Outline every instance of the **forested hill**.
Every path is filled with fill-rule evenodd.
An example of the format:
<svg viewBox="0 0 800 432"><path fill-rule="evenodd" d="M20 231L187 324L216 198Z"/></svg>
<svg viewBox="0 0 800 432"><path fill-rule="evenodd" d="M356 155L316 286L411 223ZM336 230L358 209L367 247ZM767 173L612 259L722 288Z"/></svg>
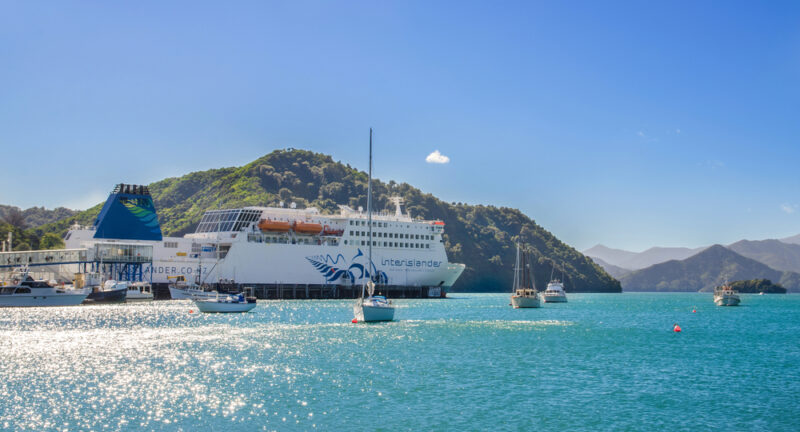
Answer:
<svg viewBox="0 0 800 432"><path fill-rule="evenodd" d="M450 261L465 263L467 268L453 289L459 291L510 291L515 257L514 243L519 240L530 245L538 258L535 276L539 287L543 288L549 278L552 264L564 267L567 291L621 292L620 284L586 256L561 241L516 209L444 202L407 184L373 180L374 210L395 210L388 197L402 195L412 216L445 221L445 244ZM165 179L149 185L165 235L181 235L193 231L204 211L209 209L248 206L277 206L279 202L296 202L299 208L315 206L325 213L337 213L339 204L366 207L367 174L334 160L329 156L308 151L290 149L275 151L245 166L190 173L181 177ZM99 211L100 205L74 217L43 227L43 231L64 233L73 220L90 223Z"/></svg>

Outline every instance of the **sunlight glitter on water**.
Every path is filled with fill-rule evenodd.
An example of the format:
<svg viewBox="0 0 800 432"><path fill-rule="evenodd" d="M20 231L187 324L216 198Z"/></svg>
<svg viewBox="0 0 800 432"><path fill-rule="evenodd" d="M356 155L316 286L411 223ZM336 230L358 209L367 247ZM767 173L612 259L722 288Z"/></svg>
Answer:
<svg viewBox="0 0 800 432"><path fill-rule="evenodd" d="M571 296L569 304L524 311L507 307L507 295L465 295L454 301L397 300L404 307L397 322L351 325L352 301L263 302L250 313L238 315L190 314L192 302L159 302L149 305L0 310L0 350L0 428L12 430L140 430L310 430L374 429L372 412L393 412L384 421L386 430L493 429L504 423L513 429L590 430L601 428L647 430L646 425L658 425L663 429L726 427L737 429L791 430L792 414L763 418L773 412L790 413L799 391L790 384L798 382L800 302L774 298L752 300L753 306L732 311L707 308L701 314L688 311L703 298L695 296ZM739 417L721 420L699 408L705 400L735 400L720 378L719 363L734 371L748 371L737 375L737 386L751 400L768 401L769 406L735 406ZM737 334L735 346L714 329L756 319L760 325L749 334ZM564 415L513 421L515 410L560 409ZM584 406L600 408L613 419L603 423ZM686 333L676 336L669 331L673 321L680 320ZM755 352L769 368L749 368Z"/></svg>

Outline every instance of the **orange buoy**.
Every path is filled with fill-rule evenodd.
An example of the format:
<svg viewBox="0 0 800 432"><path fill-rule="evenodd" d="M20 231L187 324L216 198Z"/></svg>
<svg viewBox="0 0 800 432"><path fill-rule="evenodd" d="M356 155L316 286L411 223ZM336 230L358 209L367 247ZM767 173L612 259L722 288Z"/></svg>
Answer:
<svg viewBox="0 0 800 432"><path fill-rule="evenodd" d="M356 323L359 321L355 318L350 322L355 323Z"/></svg>
<svg viewBox="0 0 800 432"><path fill-rule="evenodd" d="M191 308L189 311L190 314L194 312L193 311Z"/></svg>
<svg viewBox="0 0 800 432"><path fill-rule="evenodd" d="M692 313L696 313L696 309L694 309L693 308Z"/></svg>
<svg viewBox="0 0 800 432"><path fill-rule="evenodd" d="M673 331L676 332L681 332L681 327L679 325L675 324L674 323Z"/></svg>

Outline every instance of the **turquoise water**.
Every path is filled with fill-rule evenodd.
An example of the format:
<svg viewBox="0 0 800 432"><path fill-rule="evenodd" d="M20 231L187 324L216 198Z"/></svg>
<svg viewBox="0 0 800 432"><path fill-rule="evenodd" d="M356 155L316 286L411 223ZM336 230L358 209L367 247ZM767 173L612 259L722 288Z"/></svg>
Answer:
<svg viewBox="0 0 800 432"><path fill-rule="evenodd" d="M199 315L191 302L158 302L148 305L86 306L68 308L0 310L0 429L105 430L534 430L798 430L800 419L800 295L744 295L740 308L714 307L710 294L570 294L568 304L548 304L540 309L512 310L505 294L454 294L450 300L398 300L397 322L378 324L353 324L350 301L262 301L252 313L239 315ZM679 335L670 331L675 321L684 329Z"/></svg>

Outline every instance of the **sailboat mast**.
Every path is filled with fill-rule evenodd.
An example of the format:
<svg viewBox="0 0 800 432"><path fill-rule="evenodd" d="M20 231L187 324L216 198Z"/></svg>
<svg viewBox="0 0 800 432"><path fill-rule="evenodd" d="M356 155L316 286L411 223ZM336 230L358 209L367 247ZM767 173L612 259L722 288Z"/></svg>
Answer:
<svg viewBox="0 0 800 432"><path fill-rule="evenodd" d="M519 273L520 263L519 244L516 244L516 257L515 261L514 280L512 287L512 292L516 293L516 291L519 285Z"/></svg>
<svg viewBox="0 0 800 432"><path fill-rule="evenodd" d="M368 223L369 233L368 237L369 241L369 262L370 280L372 280L372 276L371 272L372 268L372 223L372 194L371 190L372 168L372 128L370 128L369 156L368 198L367 204L368 210Z"/></svg>

